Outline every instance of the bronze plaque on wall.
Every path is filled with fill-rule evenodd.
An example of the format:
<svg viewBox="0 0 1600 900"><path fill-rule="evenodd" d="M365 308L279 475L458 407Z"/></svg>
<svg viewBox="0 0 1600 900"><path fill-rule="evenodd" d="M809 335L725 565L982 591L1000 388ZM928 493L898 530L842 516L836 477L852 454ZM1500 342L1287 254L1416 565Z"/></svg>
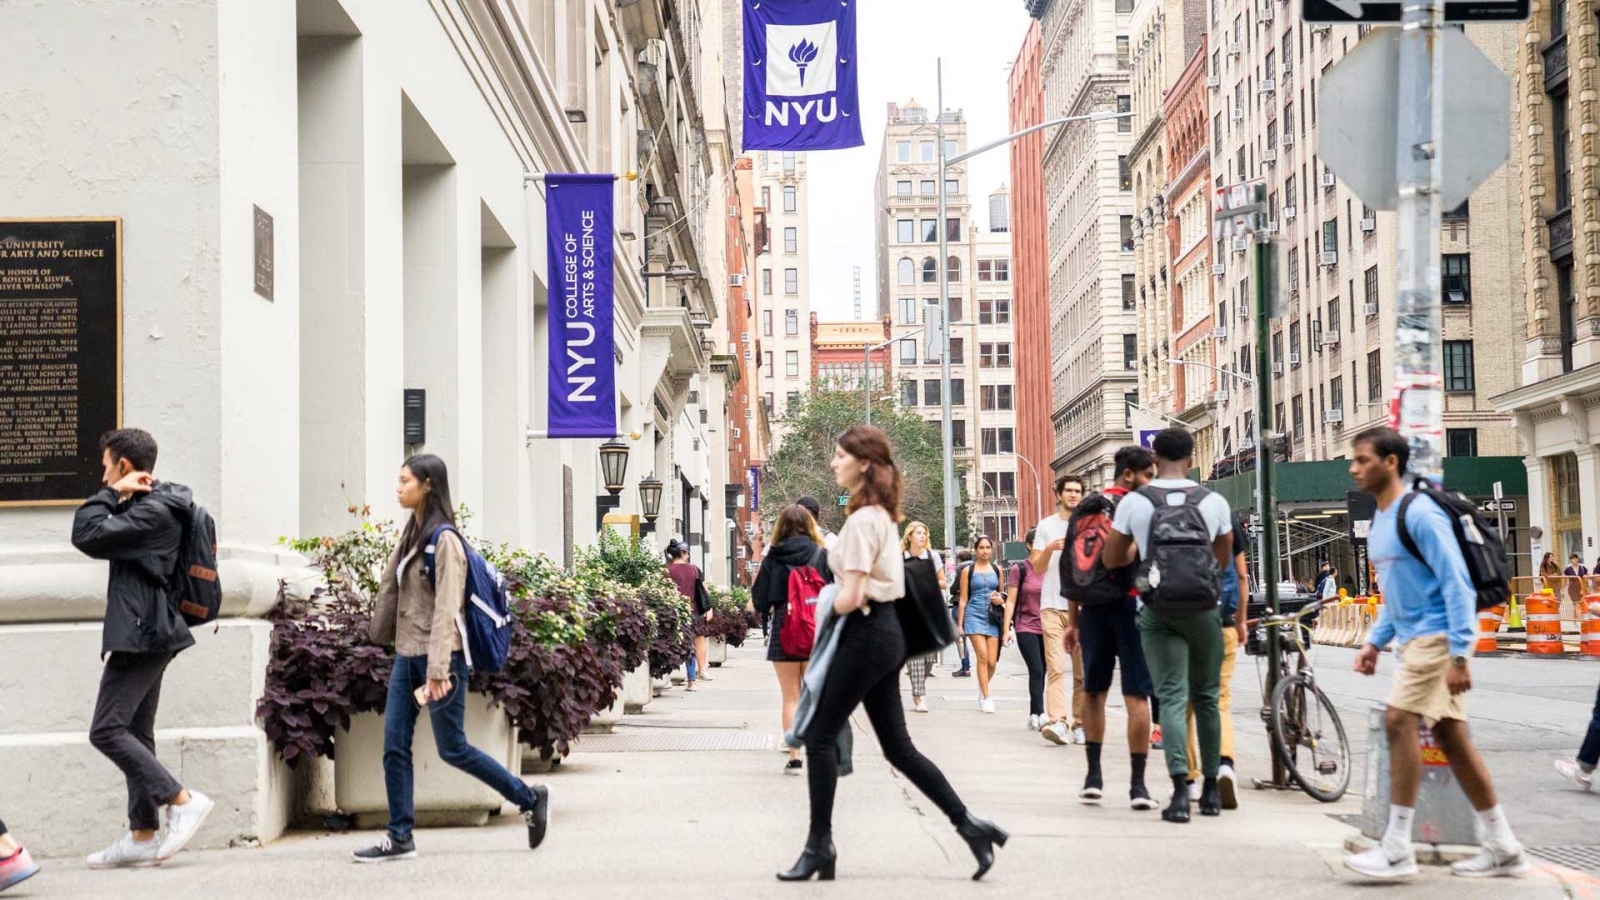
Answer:
<svg viewBox="0 0 1600 900"><path fill-rule="evenodd" d="M121 220L117 218L77 219L0 219L0 506L78 504L100 487L102 470L98 438L121 423Z"/></svg>

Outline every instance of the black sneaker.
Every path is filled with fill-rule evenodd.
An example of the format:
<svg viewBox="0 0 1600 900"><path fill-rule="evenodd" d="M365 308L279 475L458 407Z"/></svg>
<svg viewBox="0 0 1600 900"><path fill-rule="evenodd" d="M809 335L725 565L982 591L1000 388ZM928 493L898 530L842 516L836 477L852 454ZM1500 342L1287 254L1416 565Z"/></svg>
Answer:
<svg viewBox="0 0 1600 900"><path fill-rule="evenodd" d="M803 762L799 759L789 759L785 767L785 774L793 776L798 776L803 774Z"/></svg>
<svg viewBox="0 0 1600 900"><path fill-rule="evenodd" d="M523 811L523 818L527 824L529 849L537 849L546 837L550 818L550 802L548 788L542 785L533 785L531 789L535 797L535 805L530 809Z"/></svg>
<svg viewBox="0 0 1600 900"><path fill-rule="evenodd" d="M1088 772L1083 786L1078 795L1080 801L1098 803L1103 797L1103 782L1100 770L1096 769Z"/></svg>
<svg viewBox="0 0 1600 900"><path fill-rule="evenodd" d="M375 846L354 852L353 859L359 863L382 863L399 860L415 859L417 855L414 841L408 840L401 842L396 841L386 834Z"/></svg>
<svg viewBox="0 0 1600 900"><path fill-rule="evenodd" d="M1130 788L1130 805L1133 810L1140 811L1154 810L1158 808L1157 802L1152 798L1145 785L1141 782L1132 784Z"/></svg>

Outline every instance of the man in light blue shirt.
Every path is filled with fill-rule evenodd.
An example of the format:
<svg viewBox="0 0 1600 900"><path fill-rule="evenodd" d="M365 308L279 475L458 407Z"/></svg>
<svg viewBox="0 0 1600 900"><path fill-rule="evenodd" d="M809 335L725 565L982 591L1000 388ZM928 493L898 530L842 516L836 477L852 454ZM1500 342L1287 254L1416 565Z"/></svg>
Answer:
<svg viewBox="0 0 1600 900"><path fill-rule="evenodd" d="M1482 850L1478 856L1453 864L1452 873L1466 878L1523 875L1530 866L1497 801L1487 768L1469 737L1464 694L1472 688L1469 664L1475 638L1476 595L1447 513L1427 495L1409 498L1405 474L1410 452L1406 439L1390 428L1364 430L1354 438L1351 472L1359 489L1374 496L1377 506L1368 537L1368 555L1384 588L1380 614L1354 664L1357 673L1374 675L1380 651L1397 641L1395 672L1385 720L1390 757L1390 814L1387 829L1377 847L1345 859L1345 866L1369 878L1392 879L1413 876L1418 872L1410 834L1422 770L1420 725L1426 722L1448 759L1453 773L1477 812ZM1416 554L1406 547L1400 528L1415 546Z"/></svg>

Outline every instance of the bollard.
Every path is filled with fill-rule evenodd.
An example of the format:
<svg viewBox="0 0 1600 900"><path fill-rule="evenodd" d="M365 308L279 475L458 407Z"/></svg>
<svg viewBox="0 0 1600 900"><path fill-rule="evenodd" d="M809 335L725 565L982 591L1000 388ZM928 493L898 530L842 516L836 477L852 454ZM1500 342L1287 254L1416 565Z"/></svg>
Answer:
<svg viewBox="0 0 1600 900"><path fill-rule="evenodd" d="M1447 844L1472 845L1477 844L1475 811L1455 779L1443 752L1434 741L1430 730L1424 724L1422 731L1423 770L1415 810L1413 837L1417 843L1440 845ZM1386 706L1379 704L1369 712L1365 784L1363 799L1361 831L1364 835L1379 840L1387 826L1390 794L1389 749L1383 719Z"/></svg>

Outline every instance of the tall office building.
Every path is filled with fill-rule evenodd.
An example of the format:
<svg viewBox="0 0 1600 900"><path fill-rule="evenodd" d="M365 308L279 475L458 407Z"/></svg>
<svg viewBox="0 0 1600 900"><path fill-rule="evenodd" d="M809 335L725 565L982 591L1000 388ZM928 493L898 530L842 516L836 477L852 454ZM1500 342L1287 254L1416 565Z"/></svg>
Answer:
<svg viewBox="0 0 1600 900"><path fill-rule="evenodd" d="M1018 453L1032 462L1044 487L1037 493L1024 490L1019 493L1020 516L1024 532L1054 508L1052 463L1055 458L1052 387L1052 318L1050 305L1048 221L1043 168L1044 132L1035 132L1010 143L1012 276L1014 286L1013 309L1018 374L1015 393ZM1043 123L1045 102L1042 71L1040 22L1032 20L1009 76L1010 131L1016 133ZM1037 17L1034 7L1042 8L1044 0L1037 0L1029 9Z"/></svg>
<svg viewBox="0 0 1600 900"><path fill-rule="evenodd" d="M780 443L785 432L782 421L790 400L809 389L811 368L808 203L805 153L760 151L754 154L758 195L757 278L756 297L760 344L759 389L769 413L774 446Z"/></svg>

